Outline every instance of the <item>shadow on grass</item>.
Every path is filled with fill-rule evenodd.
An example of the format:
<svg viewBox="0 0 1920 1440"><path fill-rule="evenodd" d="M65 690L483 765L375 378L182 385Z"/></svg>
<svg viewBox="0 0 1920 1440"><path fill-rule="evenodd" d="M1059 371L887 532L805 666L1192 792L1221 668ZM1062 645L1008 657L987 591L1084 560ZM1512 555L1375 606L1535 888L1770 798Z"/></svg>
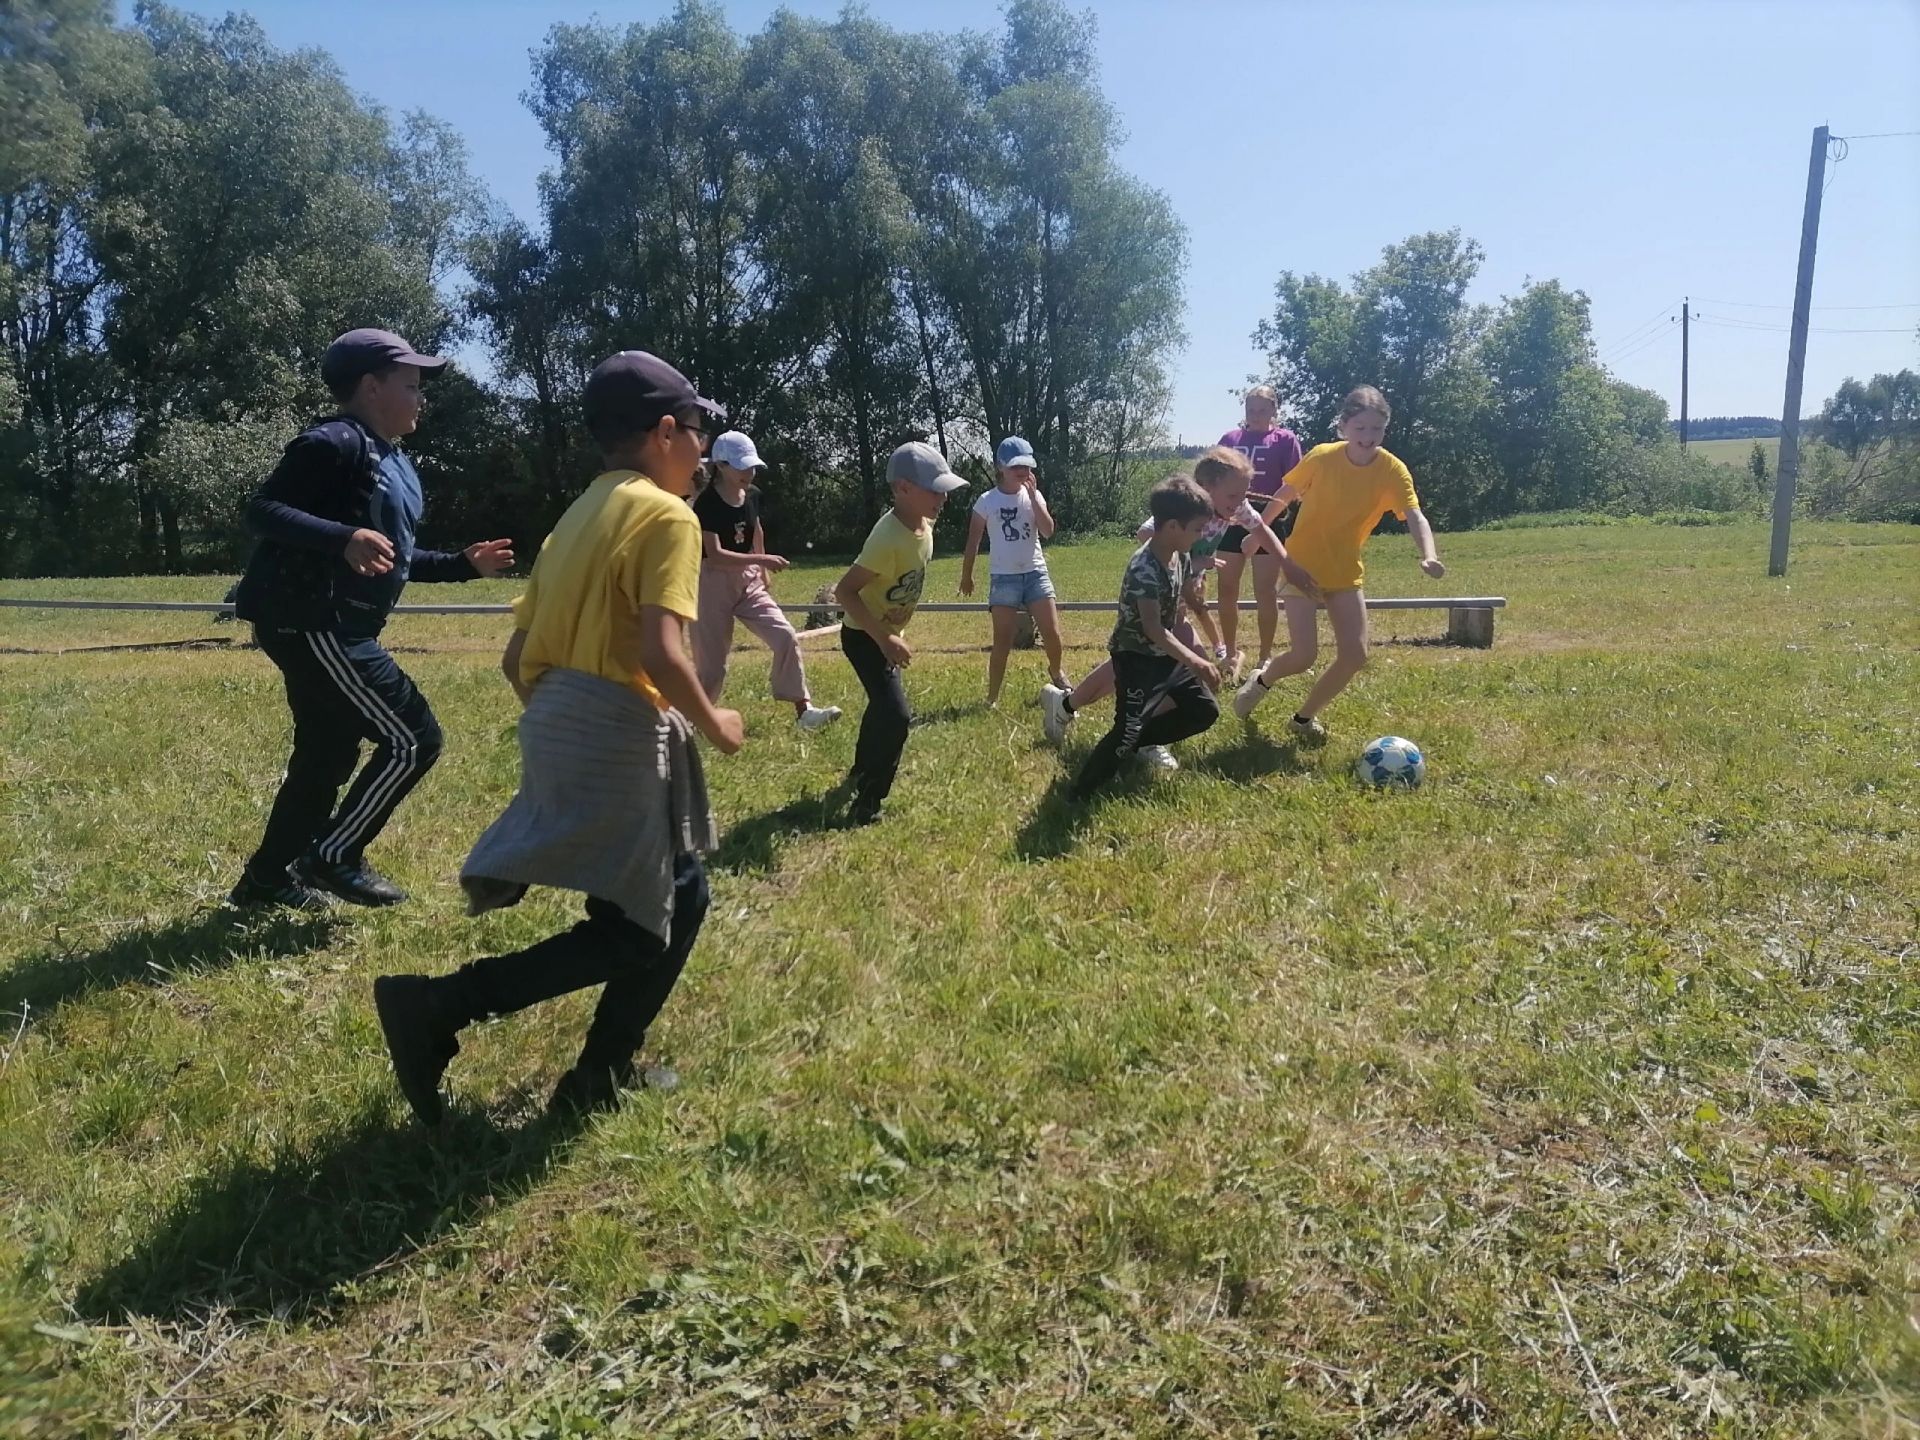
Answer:
<svg viewBox="0 0 1920 1440"><path fill-rule="evenodd" d="M176 918L162 925L132 928L89 951L51 949L27 956L0 973L0 1014L19 1017L25 1009L25 1023L34 1024L67 1003L106 989L132 984L161 985L180 977L253 959L306 953L324 947L340 921L337 916L283 911L260 915L219 908Z"/></svg>
<svg viewBox="0 0 1920 1440"><path fill-rule="evenodd" d="M499 1130L478 1112L454 1110L437 1135L391 1119L385 1104L372 1104L349 1127L315 1144L288 1147L267 1160L243 1160L199 1179L179 1196L126 1257L85 1284L74 1301L79 1313L98 1323L118 1323L129 1313L183 1321L218 1307L244 1317L325 1318L335 1305L353 1301L356 1284L406 1260L500 1202L517 1200L541 1181L581 1129L581 1121L541 1119L513 1132Z"/></svg>
<svg viewBox="0 0 1920 1440"><path fill-rule="evenodd" d="M1154 778L1130 763L1095 796L1084 799L1075 798L1071 788L1086 755L1078 754L1066 758L1064 771L1053 781L1014 839L1013 854L1023 861L1034 862L1060 858L1072 852L1108 801L1151 791Z"/></svg>
<svg viewBox="0 0 1920 1440"><path fill-rule="evenodd" d="M727 828L719 846L704 859L708 869L733 873L765 872L773 866L783 845L799 836L845 828L844 808L848 793L845 785L821 795L804 795L775 810L745 819Z"/></svg>
<svg viewBox="0 0 1920 1440"><path fill-rule="evenodd" d="M910 722L910 729L932 726L970 718L988 713L988 708L983 697L970 701L950 703L914 712Z"/></svg>
<svg viewBox="0 0 1920 1440"><path fill-rule="evenodd" d="M1276 740L1249 726L1241 726L1241 734L1233 744L1211 751L1188 762L1194 773L1209 774L1244 783L1272 774L1296 775L1310 773L1317 767L1309 752L1304 750L1291 738Z"/></svg>

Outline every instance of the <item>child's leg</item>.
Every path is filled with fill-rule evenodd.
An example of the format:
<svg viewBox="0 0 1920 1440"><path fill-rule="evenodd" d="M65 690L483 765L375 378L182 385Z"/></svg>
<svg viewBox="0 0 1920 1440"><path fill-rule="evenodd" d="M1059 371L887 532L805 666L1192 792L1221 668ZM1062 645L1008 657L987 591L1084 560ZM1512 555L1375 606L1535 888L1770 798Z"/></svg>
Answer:
<svg viewBox="0 0 1920 1440"><path fill-rule="evenodd" d="M1140 727L1135 748L1170 745L1207 730L1218 720L1220 712L1218 700L1197 677L1183 671L1168 689L1164 699Z"/></svg>
<svg viewBox="0 0 1920 1440"><path fill-rule="evenodd" d="M991 706L997 703L1020 612L1016 607L995 605L990 608L992 635L987 686L987 704Z"/></svg>
<svg viewBox="0 0 1920 1440"><path fill-rule="evenodd" d="M314 846L314 853L325 863L358 867L365 850L403 799L436 762L444 745L444 735L422 692L375 639L345 640L325 632L307 632L305 636L348 700L358 708L377 741L374 753L355 779L329 829Z"/></svg>
<svg viewBox="0 0 1920 1440"><path fill-rule="evenodd" d="M1046 654L1051 682L1061 688L1071 690L1072 686L1067 682L1063 667L1063 642L1057 605L1052 597L1033 602L1029 608Z"/></svg>
<svg viewBox="0 0 1920 1440"><path fill-rule="evenodd" d="M1149 698L1171 670L1173 662L1166 657L1122 653L1112 656L1116 680L1115 717L1111 728L1090 753L1072 787L1075 796L1085 797L1107 783L1116 774L1122 761L1139 747Z"/></svg>
<svg viewBox="0 0 1920 1440"><path fill-rule="evenodd" d="M1278 557L1263 550L1255 555L1251 562L1258 615L1259 647L1259 658L1262 665L1271 657L1278 628L1279 606L1278 587L1281 572Z"/></svg>
<svg viewBox="0 0 1920 1440"><path fill-rule="evenodd" d="M292 751L259 847L247 863L247 872L262 882L279 882L292 861L305 854L319 834L326 829L340 791L358 763L360 741L366 729L365 717L350 702L301 634L276 633L257 628L256 642L281 671L294 724Z"/></svg>
<svg viewBox="0 0 1920 1440"><path fill-rule="evenodd" d="M770 687L773 697L804 709L810 702L797 635L787 617L763 583L749 584L734 611L740 621L768 647L772 656Z"/></svg>
<svg viewBox="0 0 1920 1440"><path fill-rule="evenodd" d="M702 863L696 855L682 852L675 860L674 906L670 937L666 942L633 923L611 906L631 936L629 952L637 962L606 981L576 1068L591 1072L622 1069L643 1046L647 1033L678 980L701 929L711 899ZM606 902L588 901L590 915L595 905Z"/></svg>
<svg viewBox="0 0 1920 1440"><path fill-rule="evenodd" d="M850 626L842 626L841 645L865 690L868 704L862 720L850 777L857 801L875 807L890 793L910 726L911 712L899 670L890 664L876 642L864 632Z"/></svg>
<svg viewBox="0 0 1920 1440"><path fill-rule="evenodd" d="M1084 706L1104 700L1115 693L1116 686L1113 662L1110 658L1104 661L1073 687L1070 696L1071 709L1076 712Z"/></svg>
<svg viewBox="0 0 1920 1440"><path fill-rule="evenodd" d="M714 565L705 565L701 570L698 595L699 613L691 627L693 656L698 680L710 701L718 702L726 681L733 634L735 609L740 600L740 588L736 572Z"/></svg>
<svg viewBox="0 0 1920 1440"><path fill-rule="evenodd" d="M1337 647L1336 658L1321 674L1297 713L1310 719L1342 691L1367 663L1369 654L1367 616L1362 592L1356 589L1326 594L1325 600Z"/></svg>
<svg viewBox="0 0 1920 1440"><path fill-rule="evenodd" d="M1281 678L1304 673L1311 668L1317 658L1317 603L1303 596L1290 594L1283 598L1289 634L1289 649L1274 657L1261 673L1260 679L1269 686Z"/></svg>
<svg viewBox="0 0 1920 1440"><path fill-rule="evenodd" d="M1218 579L1217 613L1222 643L1229 658L1238 653L1237 633L1238 617L1238 604L1242 578L1246 563L1245 556L1236 549L1230 553L1223 545L1217 556L1223 564L1216 572Z"/></svg>

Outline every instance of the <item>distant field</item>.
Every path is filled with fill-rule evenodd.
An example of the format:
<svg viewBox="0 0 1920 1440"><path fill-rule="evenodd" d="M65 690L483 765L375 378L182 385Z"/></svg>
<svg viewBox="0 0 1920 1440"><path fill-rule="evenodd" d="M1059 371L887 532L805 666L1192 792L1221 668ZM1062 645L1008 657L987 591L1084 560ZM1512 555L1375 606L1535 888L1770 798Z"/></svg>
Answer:
<svg viewBox="0 0 1920 1440"><path fill-rule="evenodd" d="M1692 441L1689 447L1690 451L1716 463L1743 468L1748 464L1753 445L1758 442L1765 452L1770 475L1774 471L1778 460L1779 438L1773 437L1756 440L1749 438Z"/></svg>

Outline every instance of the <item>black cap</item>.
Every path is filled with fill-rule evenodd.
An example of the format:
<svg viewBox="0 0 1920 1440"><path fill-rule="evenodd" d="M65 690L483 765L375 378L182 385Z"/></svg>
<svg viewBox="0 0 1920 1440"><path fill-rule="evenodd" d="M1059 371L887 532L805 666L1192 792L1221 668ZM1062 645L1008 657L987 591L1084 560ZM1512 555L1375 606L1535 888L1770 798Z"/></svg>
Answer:
<svg viewBox="0 0 1920 1440"><path fill-rule="evenodd" d="M694 406L716 421L725 421L726 408L698 394L691 382L670 363L646 351L630 350L617 353L601 361L590 374L584 393L585 415L589 431L597 434L610 422L648 426L665 416Z"/></svg>
<svg viewBox="0 0 1920 1440"><path fill-rule="evenodd" d="M446 358L416 353L408 342L392 332L370 327L350 331L336 338L327 349L321 365L322 378L329 388L337 391L354 383L362 376L375 373L391 365L412 365L424 371L438 371L449 363Z"/></svg>

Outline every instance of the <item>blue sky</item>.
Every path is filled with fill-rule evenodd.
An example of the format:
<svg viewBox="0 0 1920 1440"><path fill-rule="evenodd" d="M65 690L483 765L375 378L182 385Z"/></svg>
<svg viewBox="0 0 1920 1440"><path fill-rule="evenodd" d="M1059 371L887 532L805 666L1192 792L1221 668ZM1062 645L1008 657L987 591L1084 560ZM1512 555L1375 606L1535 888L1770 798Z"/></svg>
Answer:
<svg viewBox="0 0 1920 1440"><path fill-rule="evenodd" d="M1620 377L1679 401L1679 327L1663 318L1690 294L1704 319L1692 332L1692 414L1779 413L1811 128L1826 122L1839 136L1920 130L1920 7L1909 0L1808 0L1795 4L1713 1L1332 4L1115 1L1098 6L1102 82L1128 128L1123 163L1169 196L1191 231L1186 349L1176 362L1171 432L1208 439L1238 418L1233 393L1260 360L1249 339L1282 269L1347 277L1408 233L1458 226L1488 251L1473 299L1494 301L1533 278L1555 278L1590 295L1601 356ZM329 49L355 88L393 109L422 108L451 122L468 138L476 169L502 203L537 219L536 180L547 159L538 129L518 99L530 75L528 55L556 20L653 21L668 5L361 0L265 0L243 7L195 2L185 7L210 16L245 7L279 44ZM1920 136L1858 141L1828 173L1804 407L1811 411L1846 376L1920 365ZM996 3L874 0L870 12L903 29L998 28ZM758 30L775 5L757 0L726 7L736 30ZM838 3L789 0L798 12L831 15Z"/></svg>

